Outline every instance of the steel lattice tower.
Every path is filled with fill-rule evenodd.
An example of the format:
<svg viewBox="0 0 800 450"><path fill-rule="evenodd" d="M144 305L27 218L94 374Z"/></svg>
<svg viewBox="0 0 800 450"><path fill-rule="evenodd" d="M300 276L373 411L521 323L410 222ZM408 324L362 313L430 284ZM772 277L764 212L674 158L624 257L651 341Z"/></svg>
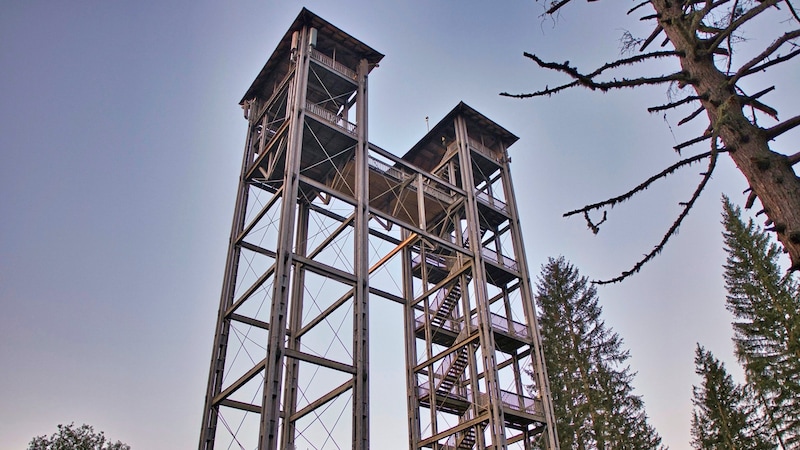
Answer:
<svg viewBox="0 0 800 450"><path fill-rule="evenodd" d="M458 105L401 158L367 141L367 77L383 55L303 8L241 101L248 127L211 362L199 448L295 449L316 448L369 449L369 302L389 301L402 305L405 334L409 449L558 449L551 401L506 151L518 138L464 103ZM387 442L375 442L372 448L388 448Z"/></svg>

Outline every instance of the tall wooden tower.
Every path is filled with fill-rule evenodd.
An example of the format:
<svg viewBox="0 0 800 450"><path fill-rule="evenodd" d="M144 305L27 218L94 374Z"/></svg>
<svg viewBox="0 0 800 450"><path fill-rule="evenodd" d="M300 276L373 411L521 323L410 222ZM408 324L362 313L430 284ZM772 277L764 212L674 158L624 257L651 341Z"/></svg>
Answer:
<svg viewBox="0 0 800 450"><path fill-rule="evenodd" d="M277 450L345 448L370 449L369 344L382 330L369 330L369 303L388 301L402 305L405 334L409 449L558 449L552 409L506 150L518 138L462 102L401 158L367 141L367 77L384 56L304 8L242 99L248 130L214 341L199 449L230 448ZM378 441L373 434L372 449L406 448L406 444Z"/></svg>

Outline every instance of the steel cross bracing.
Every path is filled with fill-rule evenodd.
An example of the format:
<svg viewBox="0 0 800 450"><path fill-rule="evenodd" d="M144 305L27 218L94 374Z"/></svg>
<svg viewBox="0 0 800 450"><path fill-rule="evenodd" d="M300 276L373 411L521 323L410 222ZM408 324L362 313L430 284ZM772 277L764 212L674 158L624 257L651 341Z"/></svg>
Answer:
<svg viewBox="0 0 800 450"><path fill-rule="evenodd" d="M389 300L402 306L405 335L409 449L558 449L553 414L506 150L518 138L468 106L460 103L402 158L369 143L367 133L367 76L383 56L304 8L241 102L249 124L216 328L199 449L370 449L369 352L369 302ZM372 442L373 448L389 448L385 442Z"/></svg>

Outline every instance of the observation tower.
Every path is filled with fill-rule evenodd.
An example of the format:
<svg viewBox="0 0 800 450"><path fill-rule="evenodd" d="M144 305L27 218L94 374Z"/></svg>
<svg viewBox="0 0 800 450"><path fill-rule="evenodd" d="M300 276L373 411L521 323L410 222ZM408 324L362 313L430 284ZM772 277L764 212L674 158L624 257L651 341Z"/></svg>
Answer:
<svg viewBox="0 0 800 450"><path fill-rule="evenodd" d="M369 345L382 331L369 328L369 307L377 302L399 303L404 328L406 385L407 421L397 416L398 426L406 421L409 449L558 449L550 394L506 149L519 138L467 105L461 102L401 157L368 142L368 76L384 55L303 8L241 101L248 127L214 339L199 448L205 450L233 448L271 450L351 448L355 450L407 448L404 443L384 442L375 433L370 443L370 410L381 407L370 395Z"/></svg>

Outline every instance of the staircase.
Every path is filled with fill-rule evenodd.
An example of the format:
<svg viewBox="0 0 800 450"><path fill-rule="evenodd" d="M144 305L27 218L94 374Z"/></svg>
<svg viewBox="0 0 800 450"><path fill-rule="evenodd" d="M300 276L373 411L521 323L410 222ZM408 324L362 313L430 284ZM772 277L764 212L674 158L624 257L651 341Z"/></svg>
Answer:
<svg viewBox="0 0 800 450"><path fill-rule="evenodd" d="M444 358L437 371L438 374L443 375L441 379L435 386L437 394L445 395L449 394L463 373L467 365L468 360L467 353L467 346L462 348Z"/></svg>
<svg viewBox="0 0 800 450"><path fill-rule="evenodd" d="M450 436L444 444L443 448L450 450L468 450L474 448L476 441L476 434L475 427L471 427L463 431Z"/></svg>
<svg viewBox="0 0 800 450"><path fill-rule="evenodd" d="M476 436L475 427L470 427L462 433L457 434L457 442L456 449L472 449L476 442Z"/></svg>
<svg viewBox="0 0 800 450"><path fill-rule="evenodd" d="M454 308L461 296L462 291L461 284L461 280L457 279L451 287L441 292L434 302L435 313L431 320L431 325L437 328L442 328L454 309Z"/></svg>

